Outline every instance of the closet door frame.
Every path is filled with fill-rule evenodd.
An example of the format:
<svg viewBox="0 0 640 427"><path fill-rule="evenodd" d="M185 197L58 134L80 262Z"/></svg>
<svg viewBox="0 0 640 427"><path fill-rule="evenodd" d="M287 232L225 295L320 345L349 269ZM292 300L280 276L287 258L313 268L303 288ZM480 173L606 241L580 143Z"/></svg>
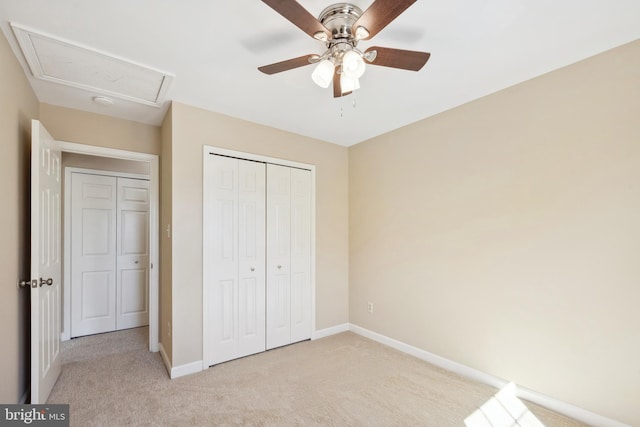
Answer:
<svg viewBox="0 0 640 427"><path fill-rule="evenodd" d="M205 166L207 156L214 154L240 159L284 166L306 170L310 171L311 177L311 216L310 220L311 236L311 266L310 270L311 300L311 340L315 339L316 325L316 167L315 165L298 162L267 156L233 150L213 146L203 145L203 169ZM209 292L203 281L202 291L203 293L203 331L203 369L209 369L207 361L211 358L207 353L209 347L210 331L207 320L209 317L208 308L206 303L209 298ZM203 262L203 278L206 277L205 266ZM204 202L203 204L203 222L204 220Z"/></svg>
<svg viewBox="0 0 640 427"><path fill-rule="evenodd" d="M159 249L160 232L159 219L159 191L160 187L159 160L159 155L77 143L65 141L56 141L62 153L72 153L119 159L130 160L146 163L149 168L150 191L149 222L150 257L149 294L149 326L148 347L150 352L156 352L160 351L159 336L159 282L160 278ZM69 332L66 328L61 334L61 340L69 339ZM65 245L64 250L65 259L69 256L68 249ZM64 282L68 281L68 277L63 277Z"/></svg>

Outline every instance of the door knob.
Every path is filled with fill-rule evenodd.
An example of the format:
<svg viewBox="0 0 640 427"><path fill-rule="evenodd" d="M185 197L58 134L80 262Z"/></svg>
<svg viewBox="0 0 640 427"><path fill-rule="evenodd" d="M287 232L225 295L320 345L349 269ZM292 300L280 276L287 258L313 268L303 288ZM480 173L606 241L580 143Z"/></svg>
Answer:
<svg viewBox="0 0 640 427"><path fill-rule="evenodd" d="M278 265L277 268L280 269L283 267L280 265Z"/></svg>
<svg viewBox="0 0 640 427"><path fill-rule="evenodd" d="M53 283L53 279L51 278L46 279L40 278L39 281L39 286L41 287L46 284L46 285L51 286Z"/></svg>
<svg viewBox="0 0 640 427"><path fill-rule="evenodd" d="M137 264L140 262L137 260L133 262L136 264Z"/></svg>
<svg viewBox="0 0 640 427"><path fill-rule="evenodd" d="M254 272L255 270L254 266L253 268L252 266L250 269L251 272Z"/></svg>

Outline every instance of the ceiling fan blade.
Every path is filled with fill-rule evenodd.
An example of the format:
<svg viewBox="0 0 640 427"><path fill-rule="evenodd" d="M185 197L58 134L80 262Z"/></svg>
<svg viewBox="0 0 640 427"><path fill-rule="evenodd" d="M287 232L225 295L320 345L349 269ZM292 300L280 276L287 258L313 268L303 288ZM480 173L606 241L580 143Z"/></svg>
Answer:
<svg viewBox="0 0 640 427"><path fill-rule="evenodd" d="M327 40L331 38L331 32L302 6L296 0L261 0L266 4L310 36L320 40Z"/></svg>
<svg viewBox="0 0 640 427"><path fill-rule="evenodd" d="M370 64L414 71L419 71L426 63L430 57L430 53L389 48L375 46L368 48L365 52L365 60L367 53L374 51L377 53L374 59L368 63Z"/></svg>
<svg viewBox="0 0 640 427"><path fill-rule="evenodd" d="M375 0L364 12L353 25L352 31L355 35L358 27L363 27L368 31L369 35L361 39L370 39L383 29L417 0Z"/></svg>
<svg viewBox="0 0 640 427"><path fill-rule="evenodd" d="M300 67L311 64L310 59L316 58L319 56L311 54L271 64L259 67L258 66L258 70L266 74L270 75Z"/></svg>
<svg viewBox="0 0 640 427"><path fill-rule="evenodd" d="M340 75L338 72L338 68L337 66L334 73L333 82L333 92L334 98L337 98L351 94L353 92L347 92L343 93L342 91Z"/></svg>

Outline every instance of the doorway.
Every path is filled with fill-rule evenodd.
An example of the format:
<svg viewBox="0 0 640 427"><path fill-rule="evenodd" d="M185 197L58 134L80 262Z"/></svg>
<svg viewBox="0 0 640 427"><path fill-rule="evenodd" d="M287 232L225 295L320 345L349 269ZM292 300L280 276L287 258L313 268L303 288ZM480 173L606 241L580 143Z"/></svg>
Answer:
<svg viewBox="0 0 640 427"><path fill-rule="evenodd" d="M159 339L158 335L159 327L159 217L159 159L157 155L87 145L60 141L59 145L62 153L73 153L101 158L126 160L144 163L148 166L149 192L148 236L149 242L149 280L148 303L149 327L149 350L156 353L159 349ZM63 242L64 250L64 264L63 286L65 291L70 289L70 268L71 252L70 241L67 235L69 228L65 226L65 237ZM61 339L65 341L71 338L71 327L70 311L65 308L71 306L66 298L71 292L65 292L65 307L62 323Z"/></svg>

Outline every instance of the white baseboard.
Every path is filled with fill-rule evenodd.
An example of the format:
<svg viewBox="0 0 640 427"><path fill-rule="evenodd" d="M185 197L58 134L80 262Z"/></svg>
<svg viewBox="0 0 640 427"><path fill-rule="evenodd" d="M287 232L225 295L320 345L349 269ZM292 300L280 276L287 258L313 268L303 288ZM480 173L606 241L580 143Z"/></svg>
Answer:
<svg viewBox="0 0 640 427"><path fill-rule="evenodd" d="M196 373L203 371L203 360L198 361L173 367L170 372L171 379L173 379L184 376Z"/></svg>
<svg viewBox="0 0 640 427"><path fill-rule="evenodd" d="M465 377L491 386L499 389L507 385L509 382L456 362L402 342L388 337L353 324L350 324L350 331L388 346L428 362L442 368L456 373Z"/></svg>
<svg viewBox="0 0 640 427"><path fill-rule="evenodd" d="M203 362L199 361L193 362L186 364L173 367L171 364L163 346L162 343L159 343L159 351L164 363L168 373L171 379L177 378L199 372L203 371Z"/></svg>
<svg viewBox="0 0 640 427"><path fill-rule="evenodd" d="M516 386L516 395L520 398L537 404L553 411L564 415L592 426L601 427L632 427L629 425L621 422L592 412L560 400L556 399L535 391L520 386Z"/></svg>
<svg viewBox="0 0 640 427"><path fill-rule="evenodd" d="M161 342L159 345L159 350L170 378L172 379L202 371L208 368L208 366L204 366L203 361L199 361L193 362L183 365L172 367L169 361ZM349 331L350 327L349 323L342 324L316 331L312 335L312 340L318 339L340 333Z"/></svg>
<svg viewBox="0 0 640 427"><path fill-rule="evenodd" d="M320 330L315 331L312 336L312 340L314 340L330 336L336 334L349 331L350 329L350 323L344 323L339 325L338 325Z"/></svg>
<svg viewBox="0 0 640 427"><path fill-rule="evenodd" d="M393 348L465 377L491 386L500 389L510 382L505 380L453 361L421 349L350 323L349 330L357 334ZM606 427L631 427L626 424L594 413L540 393L517 385L516 390L517 397L537 404L574 419L593 426Z"/></svg>

